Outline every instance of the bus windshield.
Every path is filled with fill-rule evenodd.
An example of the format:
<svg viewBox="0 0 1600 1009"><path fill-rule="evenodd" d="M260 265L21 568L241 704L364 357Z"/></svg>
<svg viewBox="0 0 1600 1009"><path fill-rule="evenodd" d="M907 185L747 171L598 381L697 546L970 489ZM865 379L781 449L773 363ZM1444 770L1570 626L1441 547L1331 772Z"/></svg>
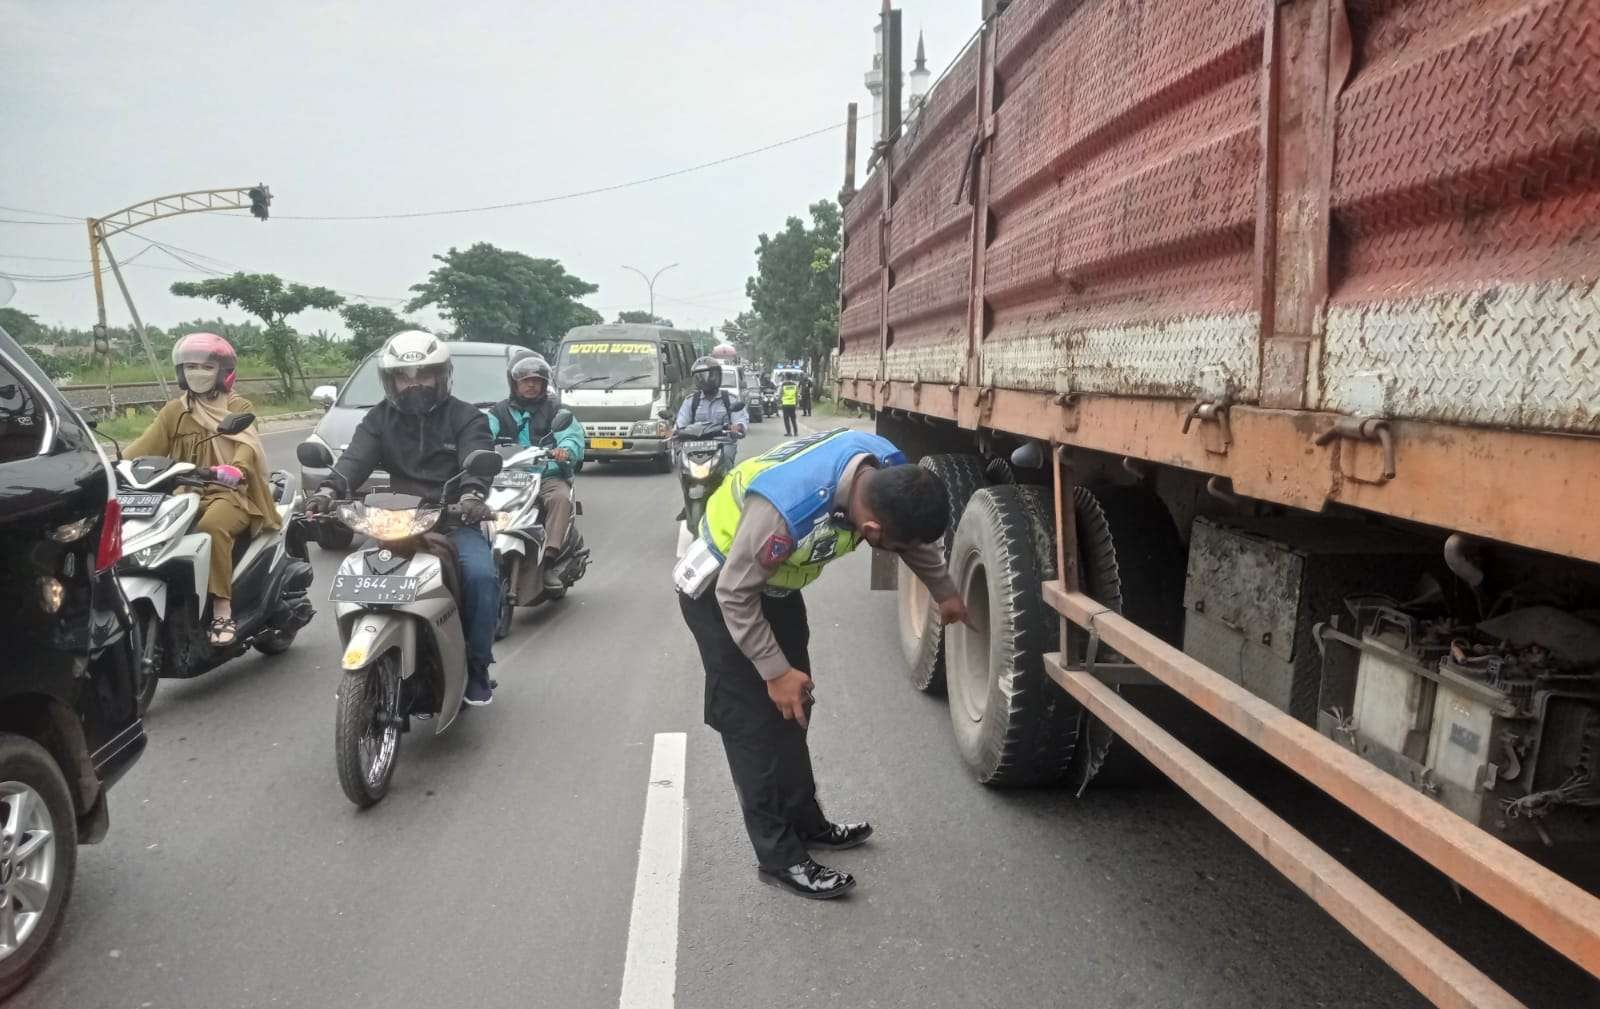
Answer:
<svg viewBox="0 0 1600 1009"><path fill-rule="evenodd" d="M558 354L557 385L559 389L653 386L659 386L659 350L657 344L645 341L582 340L563 343Z"/></svg>

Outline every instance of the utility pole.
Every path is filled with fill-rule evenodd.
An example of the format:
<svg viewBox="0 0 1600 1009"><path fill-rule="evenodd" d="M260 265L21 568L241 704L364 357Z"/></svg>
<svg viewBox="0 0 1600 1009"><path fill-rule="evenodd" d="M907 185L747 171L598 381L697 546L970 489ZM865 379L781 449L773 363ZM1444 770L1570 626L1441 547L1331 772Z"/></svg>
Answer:
<svg viewBox="0 0 1600 1009"><path fill-rule="evenodd" d="M263 221L268 220L271 191L264 183L253 186L188 192L160 197L134 204L99 218L87 218L90 257L97 307L97 324L95 334L95 353L105 353L109 362L110 346L100 257L103 252L111 267L134 323L135 329L164 397L170 395L164 371L157 364L143 325L108 243L108 238L154 220L200 212L249 209L252 215Z"/></svg>
<svg viewBox="0 0 1600 1009"><path fill-rule="evenodd" d="M848 104L846 136L845 171L844 185L841 190L839 200L841 207L847 206L856 192L855 180L856 176L856 154L858 111L857 103L852 102Z"/></svg>
<svg viewBox="0 0 1600 1009"><path fill-rule="evenodd" d="M901 11L892 8L889 0L884 0L882 13L884 28L883 36L885 49L884 68L884 116L881 124L883 141L890 143L898 139L902 124L902 24Z"/></svg>
<svg viewBox="0 0 1600 1009"><path fill-rule="evenodd" d="M654 285L657 279L665 272L680 264L673 263L658 269L654 275L648 275L643 271L635 267L623 264L622 268L638 274L646 281L649 293L649 313L653 324L657 317L654 308Z"/></svg>

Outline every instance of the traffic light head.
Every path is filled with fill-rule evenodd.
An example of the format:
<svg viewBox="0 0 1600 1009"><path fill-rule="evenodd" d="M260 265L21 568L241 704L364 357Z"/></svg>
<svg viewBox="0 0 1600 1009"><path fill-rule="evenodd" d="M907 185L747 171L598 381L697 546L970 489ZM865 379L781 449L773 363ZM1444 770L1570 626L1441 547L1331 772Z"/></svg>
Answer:
<svg viewBox="0 0 1600 1009"><path fill-rule="evenodd" d="M272 198L269 187L264 184L248 189L248 194L251 204L250 211L253 216L263 221L267 220L269 215L268 208Z"/></svg>

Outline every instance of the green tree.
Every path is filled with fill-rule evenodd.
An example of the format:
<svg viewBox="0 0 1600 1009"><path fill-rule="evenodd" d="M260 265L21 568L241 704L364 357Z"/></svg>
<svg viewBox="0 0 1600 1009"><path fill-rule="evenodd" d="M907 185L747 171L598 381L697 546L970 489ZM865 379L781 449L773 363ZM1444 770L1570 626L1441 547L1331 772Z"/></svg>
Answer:
<svg viewBox="0 0 1600 1009"><path fill-rule="evenodd" d="M760 325L759 320L753 312L746 311L739 314L735 319L725 320L720 327L720 332L723 339L738 348L741 357L755 362L761 361L764 355L758 345L759 341L757 335Z"/></svg>
<svg viewBox="0 0 1600 1009"><path fill-rule="evenodd" d="M650 312L638 310L619 312L616 322L620 324L638 324L653 325L670 328L674 325L672 321L659 316L652 316Z"/></svg>
<svg viewBox="0 0 1600 1009"><path fill-rule="evenodd" d="M340 308L340 314L350 331L350 353L354 359L359 360L376 350L391 336L399 332L419 327L405 319L389 308L351 301Z"/></svg>
<svg viewBox="0 0 1600 1009"><path fill-rule="evenodd" d="M821 383L830 350L837 340L838 306L838 266L841 228L839 206L827 199L809 206L810 226L796 216L788 218L784 230L774 235L760 234L757 249L757 274L747 281L746 290L753 307L753 319L745 325L756 355L775 360L809 360L812 374Z"/></svg>
<svg viewBox="0 0 1600 1009"><path fill-rule="evenodd" d="M300 338L287 321L290 317L310 309L334 310L345 300L331 289L286 282L273 274L242 273L196 282L176 282L170 288L174 295L206 299L226 307L238 307L261 320L265 324L263 349L280 378L285 395L293 394L297 375L302 394L308 391L304 368L300 352Z"/></svg>
<svg viewBox="0 0 1600 1009"><path fill-rule="evenodd" d="M430 271L427 281L411 286L416 295L405 308L410 313L433 304L454 325L456 338L521 344L547 355L553 354L561 336L574 326L601 323L604 318L577 300L599 289L567 272L557 259L539 259L479 242L464 250L454 248L433 257L441 265Z"/></svg>
<svg viewBox="0 0 1600 1009"><path fill-rule="evenodd" d="M0 327L10 334L17 343L24 346L30 346L45 342L46 329L37 322L35 316L10 307L0 307Z"/></svg>

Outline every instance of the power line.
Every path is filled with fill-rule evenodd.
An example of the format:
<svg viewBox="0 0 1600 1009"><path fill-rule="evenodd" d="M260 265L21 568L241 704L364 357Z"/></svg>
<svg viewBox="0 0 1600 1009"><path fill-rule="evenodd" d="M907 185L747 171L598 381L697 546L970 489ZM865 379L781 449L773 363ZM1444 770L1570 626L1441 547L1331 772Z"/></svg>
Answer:
<svg viewBox="0 0 1600 1009"><path fill-rule="evenodd" d="M78 281L92 277L92 272L86 272L74 274L42 275L18 274L6 272L0 274L0 278L9 280L42 283L71 282ZM131 265L151 249L147 246L120 264L124 266ZM45 257L6 257L27 259Z"/></svg>
<svg viewBox="0 0 1600 1009"><path fill-rule="evenodd" d="M843 128L847 123L837 123L832 125L762 146L691 166L611 185L532 199L463 208L399 213L360 215L274 215L274 220L321 221L365 221L409 219L477 213L547 204L618 191L669 179L729 163L807 140Z"/></svg>
<svg viewBox="0 0 1600 1009"><path fill-rule="evenodd" d="M81 225L84 223L84 218L50 212L17 207L0 205L0 211L4 211L44 217L51 217Z"/></svg>
<svg viewBox="0 0 1600 1009"><path fill-rule="evenodd" d="M8 218L0 218L0 224L22 225L45 226L72 226L65 221L47 221L27 220Z"/></svg>

